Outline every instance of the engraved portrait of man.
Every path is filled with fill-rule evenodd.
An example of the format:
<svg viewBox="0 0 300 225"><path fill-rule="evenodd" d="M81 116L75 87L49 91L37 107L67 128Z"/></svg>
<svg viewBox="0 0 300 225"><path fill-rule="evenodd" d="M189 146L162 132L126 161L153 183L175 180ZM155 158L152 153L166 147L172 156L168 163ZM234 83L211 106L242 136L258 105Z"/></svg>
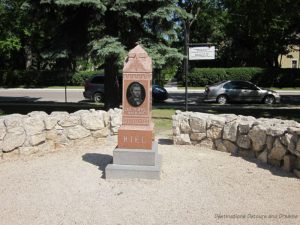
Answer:
<svg viewBox="0 0 300 225"><path fill-rule="evenodd" d="M144 86L137 82L133 82L128 86L126 96L129 104L134 107L138 107L139 106L144 102L145 98L145 91Z"/></svg>

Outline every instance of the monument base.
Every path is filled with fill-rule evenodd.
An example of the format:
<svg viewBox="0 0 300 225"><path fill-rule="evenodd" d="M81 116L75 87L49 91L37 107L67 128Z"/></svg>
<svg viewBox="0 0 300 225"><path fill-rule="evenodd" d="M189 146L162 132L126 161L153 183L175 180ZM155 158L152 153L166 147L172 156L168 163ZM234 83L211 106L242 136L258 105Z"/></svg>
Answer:
<svg viewBox="0 0 300 225"><path fill-rule="evenodd" d="M118 148L139 149L151 149L152 147L154 124L150 124L152 125L145 126L141 126L123 125L119 128L118 133Z"/></svg>
<svg viewBox="0 0 300 225"><path fill-rule="evenodd" d="M127 179L131 178L150 179L160 179L161 161L161 157L158 153L157 148L157 142L153 142L151 150L139 149L124 149L116 148L113 153L113 164L110 164L106 167L105 172L106 179Z"/></svg>

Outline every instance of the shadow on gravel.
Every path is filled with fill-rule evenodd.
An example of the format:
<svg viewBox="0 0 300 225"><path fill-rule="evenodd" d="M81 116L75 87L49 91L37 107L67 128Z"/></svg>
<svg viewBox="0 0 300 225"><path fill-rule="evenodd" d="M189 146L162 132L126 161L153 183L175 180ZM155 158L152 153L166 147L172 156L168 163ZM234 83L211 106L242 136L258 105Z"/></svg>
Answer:
<svg viewBox="0 0 300 225"><path fill-rule="evenodd" d="M83 161L87 162L99 167L98 169L103 172L101 178L105 179L105 170L106 166L112 162L113 161L113 157L110 155L95 153L87 153L83 155L82 158Z"/></svg>
<svg viewBox="0 0 300 225"><path fill-rule="evenodd" d="M159 139L158 140L158 144L163 145L173 145L173 140L171 139L161 138Z"/></svg>
<svg viewBox="0 0 300 225"><path fill-rule="evenodd" d="M249 162L254 163L258 166L256 167L263 169L268 170L274 175L284 177L296 178L294 174L293 173L284 171L283 169L278 166L275 166L271 165L261 162L257 159L252 157L238 156L236 157L240 157Z"/></svg>

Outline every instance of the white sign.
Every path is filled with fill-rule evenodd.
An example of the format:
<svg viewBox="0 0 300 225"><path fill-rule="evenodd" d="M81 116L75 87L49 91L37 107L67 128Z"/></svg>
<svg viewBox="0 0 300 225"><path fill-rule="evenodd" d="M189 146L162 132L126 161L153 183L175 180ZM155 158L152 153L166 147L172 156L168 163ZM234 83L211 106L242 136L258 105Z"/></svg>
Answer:
<svg viewBox="0 0 300 225"><path fill-rule="evenodd" d="M204 46L206 47L190 47L189 50L189 60L211 60L215 59L215 46L209 46L211 47Z"/></svg>

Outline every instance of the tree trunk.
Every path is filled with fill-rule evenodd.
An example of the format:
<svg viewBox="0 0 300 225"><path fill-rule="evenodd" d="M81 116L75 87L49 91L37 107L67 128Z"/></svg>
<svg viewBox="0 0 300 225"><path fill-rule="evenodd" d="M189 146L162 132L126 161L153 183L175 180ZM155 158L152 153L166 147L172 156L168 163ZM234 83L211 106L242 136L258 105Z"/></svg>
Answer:
<svg viewBox="0 0 300 225"><path fill-rule="evenodd" d="M105 109L115 108L120 106L120 102L119 97L120 99L118 76L118 67L117 63L118 57L117 55L111 55L105 58L105 67L104 65L105 77L104 88L105 96L104 100L105 104ZM105 14L105 21L106 33L110 36L114 37L118 37L118 17L117 13L113 11L107 10Z"/></svg>
<svg viewBox="0 0 300 225"><path fill-rule="evenodd" d="M118 80L118 74L117 57L115 56L110 56L105 59L105 69L104 67L105 75L104 88L105 96L104 100L105 104L105 109L115 108L120 106L120 98L119 100L120 92L120 88Z"/></svg>
<svg viewBox="0 0 300 225"><path fill-rule="evenodd" d="M33 64L33 55L31 45L29 44L30 45L25 45L24 47L25 63L25 69L27 70L31 69L31 68Z"/></svg>

